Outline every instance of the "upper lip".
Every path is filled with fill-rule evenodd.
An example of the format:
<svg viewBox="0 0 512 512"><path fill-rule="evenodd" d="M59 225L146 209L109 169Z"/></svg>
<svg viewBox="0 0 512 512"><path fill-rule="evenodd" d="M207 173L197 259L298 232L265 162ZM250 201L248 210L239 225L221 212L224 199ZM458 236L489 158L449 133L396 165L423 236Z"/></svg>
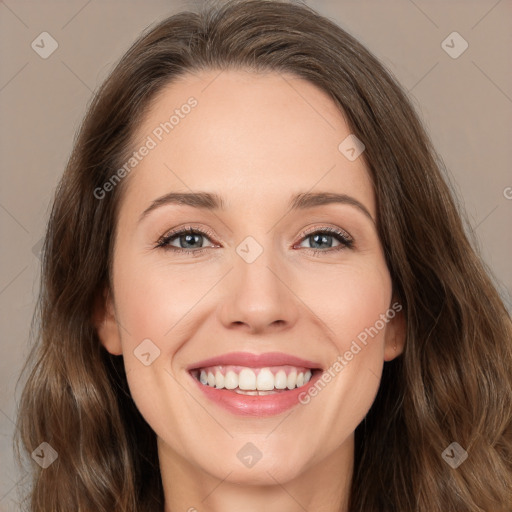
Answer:
<svg viewBox="0 0 512 512"><path fill-rule="evenodd" d="M213 366L226 365L234 365L257 368L286 365L316 369L322 368L318 363L280 352L269 352L260 354L256 354L247 352L232 352L197 362L188 367L189 371Z"/></svg>

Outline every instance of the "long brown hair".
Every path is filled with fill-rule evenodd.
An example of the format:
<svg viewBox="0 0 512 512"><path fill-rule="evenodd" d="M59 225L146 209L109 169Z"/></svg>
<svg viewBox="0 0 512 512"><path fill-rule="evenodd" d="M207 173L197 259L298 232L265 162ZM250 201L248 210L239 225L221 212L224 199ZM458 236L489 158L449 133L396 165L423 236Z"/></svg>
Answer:
<svg viewBox="0 0 512 512"><path fill-rule="evenodd" d="M110 356L102 346L90 318L101 291L111 289L111 265L117 213L123 182L99 201L94 193L122 166L133 149L133 136L150 102L161 88L187 72L232 69L285 72L307 80L328 94L344 114L352 132L367 146L363 156L373 182L377 201L378 229L396 296L403 306L407 326L405 350L401 356L386 364L378 394L366 418L356 429L355 465L350 498L350 512L511 511L512 496L512 331L510 318L483 263L468 240L442 164L402 88L368 50L337 25L298 2L254 0L207 4L198 12L181 12L149 28L130 48L95 95L89 107L55 197L43 249L40 296L35 316L38 336L25 370L30 370L20 403L17 440L28 453L46 441L58 452L58 459L45 470L34 464L29 511L155 512L163 509L163 494L154 434L136 408L129 392L121 356ZM468 459L455 469L445 462L441 454L454 441L467 451Z"/></svg>

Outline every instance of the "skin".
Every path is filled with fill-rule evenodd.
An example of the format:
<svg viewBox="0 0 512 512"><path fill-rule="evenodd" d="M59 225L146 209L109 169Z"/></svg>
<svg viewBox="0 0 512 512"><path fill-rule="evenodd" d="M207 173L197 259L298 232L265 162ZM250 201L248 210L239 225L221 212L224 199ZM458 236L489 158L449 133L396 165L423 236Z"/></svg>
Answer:
<svg viewBox="0 0 512 512"><path fill-rule="evenodd" d="M96 320L101 343L113 354L123 354L129 386L137 407L156 433L167 511L275 512L313 510L321 512L346 511L354 454L354 431L373 404L380 382L383 364L403 352L405 322L399 313L309 402L272 417L249 418L230 413L204 397L185 369L194 362L233 351L263 352L280 351L317 362L328 369L365 328L372 326L393 304L391 280L374 222L353 205L333 203L295 212L286 211L290 196L302 192L333 192L350 195L362 203L376 221L376 201L363 157L350 162L337 147L351 133L340 111L325 93L306 81L289 75L213 70L183 77L166 87L154 100L136 136L140 143L192 95L199 103L137 166L126 179L117 227L113 269L113 286ZM183 205L161 205L138 223L141 213L157 198L169 192L206 191L224 196L226 210L210 211ZM161 236L190 223L199 230L209 229L216 235L185 246L178 236L170 243L189 251L181 254L154 247ZM313 254L314 240L303 231L327 227L341 228L351 235L355 247L335 251L340 242L331 237ZM147 337L160 349L160 355L147 367L133 354L136 347ZM253 263L247 263L235 250L248 235L254 238L264 250ZM236 454L249 441L259 449L263 457L251 468L246 468ZM191 256L196 247L206 248L201 255Z"/></svg>

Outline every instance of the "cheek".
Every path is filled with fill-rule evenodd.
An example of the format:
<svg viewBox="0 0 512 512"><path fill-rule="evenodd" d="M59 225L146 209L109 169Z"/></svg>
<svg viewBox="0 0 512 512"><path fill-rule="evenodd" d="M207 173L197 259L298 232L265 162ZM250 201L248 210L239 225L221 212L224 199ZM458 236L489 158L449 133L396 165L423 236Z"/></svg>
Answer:
<svg viewBox="0 0 512 512"><path fill-rule="evenodd" d="M349 350L352 341L358 338L362 339L377 324L378 335L373 335L376 346L383 337L384 327L380 319L386 312L390 306L391 290L391 282L389 274L383 262L373 260L367 264L340 266L327 272L305 273L307 277L301 278L300 296L325 326L323 330L334 345L339 353Z"/></svg>
<svg viewBox="0 0 512 512"><path fill-rule="evenodd" d="M196 266L187 264L170 266L163 263L145 263L134 257L119 261L114 279L117 315L119 319L124 361L130 391L139 409L153 427L157 427L160 419L176 406L176 396L172 405L162 403L162 397L154 390L167 390L174 389L179 394L179 387L175 383L172 362L182 346L190 337L199 324L197 316L201 309L201 299L218 280L218 273L212 271L199 273ZM143 362L151 362L147 366Z"/></svg>
<svg viewBox="0 0 512 512"><path fill-rule="evenodd" d="M145 338L160 340L159 344L173 342L175 332L181 329L193 315L193 307L214 283L217 278L213 272L209 273L210 278L198 276L192 265L186 265L170 267L160 264L141 265L140 261L130 267L126 265L118 274L115 286L119 306L118 311L119 317L125 321L126 329L131 335L122 342L139 343ZM160 346L161 351L167 347Z"/></svg>

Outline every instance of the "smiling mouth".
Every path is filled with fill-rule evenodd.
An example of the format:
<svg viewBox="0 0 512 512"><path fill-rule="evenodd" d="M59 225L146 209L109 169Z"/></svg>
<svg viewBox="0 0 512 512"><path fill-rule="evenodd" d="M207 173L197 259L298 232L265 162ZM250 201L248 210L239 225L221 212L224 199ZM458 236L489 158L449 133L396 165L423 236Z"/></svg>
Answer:
<svg viewBox="0 0 512 512"><path fill-rule="evenodd" d="M286 392L298 388L306 386L313 376L322 371L320 369L300 367L288 365L263 367L259 368L233 365L218 365L191 370L190 374L204 386L218 389L222 389L244 395L261 396Z"/></svg>

